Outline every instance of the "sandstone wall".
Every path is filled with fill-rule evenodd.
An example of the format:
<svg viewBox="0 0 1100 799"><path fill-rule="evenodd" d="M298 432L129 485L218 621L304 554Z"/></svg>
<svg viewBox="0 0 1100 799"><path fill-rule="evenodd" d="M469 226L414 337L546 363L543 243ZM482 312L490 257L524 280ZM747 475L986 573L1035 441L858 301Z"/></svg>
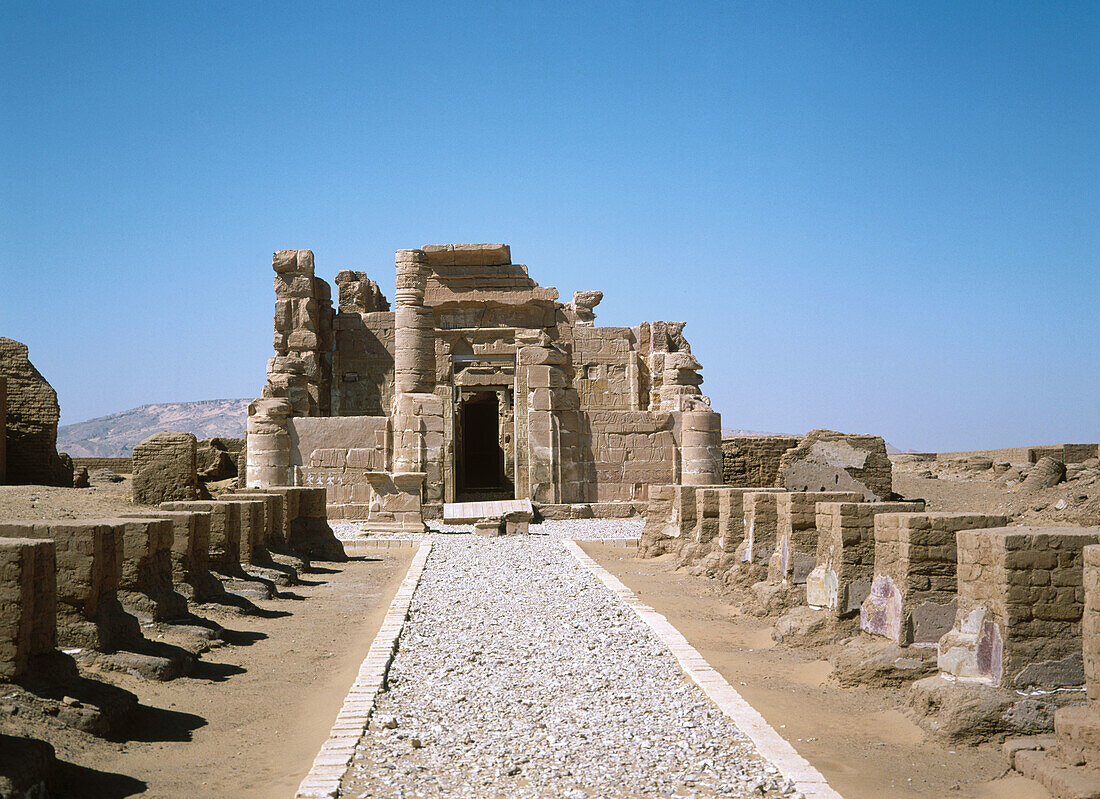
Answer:
<svg viewBox="0 0 1100 799"><path fill-rule="evenodd" d="M53 541L22 538L0 538L0 681L17 679L25 673L34 657L52 652L56 644L56 609L57 595L55 546Z"/></svg>
<svg viewBox="0 0 1100 799"><path fill-rule="evenodd" d="M1083 684L1084 676L1081 629L1085 590L1083 585L1084 547L1100 542L1100 529L1007 527L960 531L957 535L958 606L953 627L940 641L938 662L942 673L1017 689L1033 685L1048 688Z"/></svg>
<svg viewBox="0 0 1100 799"><path fill-rule="evenodd" d="M794 584L804 584L809 573L815 567L818 542L818 533L816 525L817 502L860 502L863 498L862 492L783 492L776 496L776 524L775 549L768 561L768 578L772 583L788 580Z"/></svg>
<svg viewBox="0 0 1100 799"><path fill-rule="evenodd" d="M56 450L57 428L60 411L55 391L29 360L27 346L12 339L0 337L0 376L5 378L6 413L5 417L4 478L10 484L34 484L72 487L73 481L72 460L61 457Z"/></svg>
<svg viewBox="0 0 1100 799"><path fill-rule="evenodd" d="M960 530L1004 526L1009 522L1005 516L980 514L938 512L882 514L875 517L874 577L871 591L860 610L860 626L865 632L886 636L900 645L936 643L951 627L956 611L957 578L956 569L957 559L956 536Z"/></svg>
<svg viewBox="0 0 1100 799"><path fill-rule="evenodd" d="M722 439L723 467L723 481L731 486L771 487L777 484L782 455L799 444L798 436L736 436Z"/></svg>

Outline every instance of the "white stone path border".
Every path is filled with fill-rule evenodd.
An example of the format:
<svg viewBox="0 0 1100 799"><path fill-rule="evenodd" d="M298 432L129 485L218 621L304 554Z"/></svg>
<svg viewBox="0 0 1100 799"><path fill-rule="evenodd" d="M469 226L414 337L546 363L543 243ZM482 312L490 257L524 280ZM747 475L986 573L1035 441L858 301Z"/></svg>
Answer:
<svg viewBox="0 0 1100 799"><path fill-rule="evenodd" d="M761 755L773 764L809 799L844 799L827 782L824 776L798 753L790 743L778 734L754 708L719 674L663 615L641 602L631 590L586 554L574 540L563 540L564 547L590 572L648 625L671 651L684 671L753 742Z"/></svg>
<svg viewBox="0 0 1100 799"><path fill-rule="evenodd" d="M310 770L297 789L296 799L333 799L339 795L340 782L350 766L358 743L368 725L376 698L382 688L387 671L396 651L397 641L407 618L412 598L424 570L425 564L432 547L430 542L420 544L415 554L360 668L356 679L348 693L327 739L322 746Z"/></svg>

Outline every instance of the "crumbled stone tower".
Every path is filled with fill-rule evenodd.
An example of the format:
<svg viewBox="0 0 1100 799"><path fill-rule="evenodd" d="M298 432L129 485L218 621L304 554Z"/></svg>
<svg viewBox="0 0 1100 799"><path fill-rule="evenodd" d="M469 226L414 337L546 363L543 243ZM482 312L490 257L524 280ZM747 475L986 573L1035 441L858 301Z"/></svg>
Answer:
<svg viewBox="0 0 1100 799"><path fill-rule="evenodd" d="M56 392L28 359L28 346L12 339L0 337L0 383L7 383L0 390L6 396L5 423L0 423L0 430L6 439L5 445L0 447L0 483L73 486L73 465L67 455L59 455L56 449L57 429L60 413ZM0 410L5 406L5 402L0 400Z"/></svg>
<svg viewBox="0 0 1100 799"><path fill-rule="evenodd" d="M397 286L394 309L364 272L340 271L338 310L332 311L329 286L315 276L312 251L279 251L272 258L276 274L275 357L269 361L267 385L249 412L248 486L313 485L327 488L330 517L368 518L381 529L416 530L446 502L527 498L540 505L646 501L649 484L712 485L722 483L720 419L700 390L700 366L683 335L684 322L645 322L633 327L596 327L594 309L604 296L598 291L576 291L572 303L559 303L557 290L536 284L503 244L433 245L396 253Z"/></svg>

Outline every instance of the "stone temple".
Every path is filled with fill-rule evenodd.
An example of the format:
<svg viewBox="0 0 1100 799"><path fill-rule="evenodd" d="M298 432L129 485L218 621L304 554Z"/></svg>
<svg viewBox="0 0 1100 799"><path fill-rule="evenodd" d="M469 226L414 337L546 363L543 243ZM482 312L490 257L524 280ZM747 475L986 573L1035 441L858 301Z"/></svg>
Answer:
<svg viewBox="0 0 1100 799"><path fill-rule="evenodd" d="M721 419L700 390L700 366L683 334L684 322L650 321L631 327L596 327L594 310L603 297L600 291L577 291L569 303L559 302L557 289L538 285L504 244L429 245L396 253L396 295L393 309L366 273L339 271L335 310L329 285L315 275L311 250L287 250L274 253L275 290L274 347L262 396L250 405L246 459L248 486L307 485L327 487L330 518L368 519L375 530L423 530L425 518L439 518L445 503L527 500L545 509L586 506L596 515L625 515L642 508L650 485L713 485L722 483Z"/></svg>

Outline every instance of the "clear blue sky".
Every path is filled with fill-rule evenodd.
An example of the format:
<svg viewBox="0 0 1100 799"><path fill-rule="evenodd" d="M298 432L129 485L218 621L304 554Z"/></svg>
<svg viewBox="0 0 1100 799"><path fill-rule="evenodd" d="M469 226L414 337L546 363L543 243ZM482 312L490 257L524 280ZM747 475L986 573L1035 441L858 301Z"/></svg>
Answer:
<svg viewBox="0 0 1100 799"><path fill-rule="evenodd" d="M1100 440L1100 3L397 3L11 3L0 6L5 52L0 74L0 333L29 343L32 359L58 390L65 424L150 402L257 396L271 349L271 250L310 247L326 280L345 267L366 270L392 299L394 250L429 243L504 240L542 285L604 290L599 324L682 319L724 426L796 433L817 426L881 434L898 447L940 450Z"/></svg>

